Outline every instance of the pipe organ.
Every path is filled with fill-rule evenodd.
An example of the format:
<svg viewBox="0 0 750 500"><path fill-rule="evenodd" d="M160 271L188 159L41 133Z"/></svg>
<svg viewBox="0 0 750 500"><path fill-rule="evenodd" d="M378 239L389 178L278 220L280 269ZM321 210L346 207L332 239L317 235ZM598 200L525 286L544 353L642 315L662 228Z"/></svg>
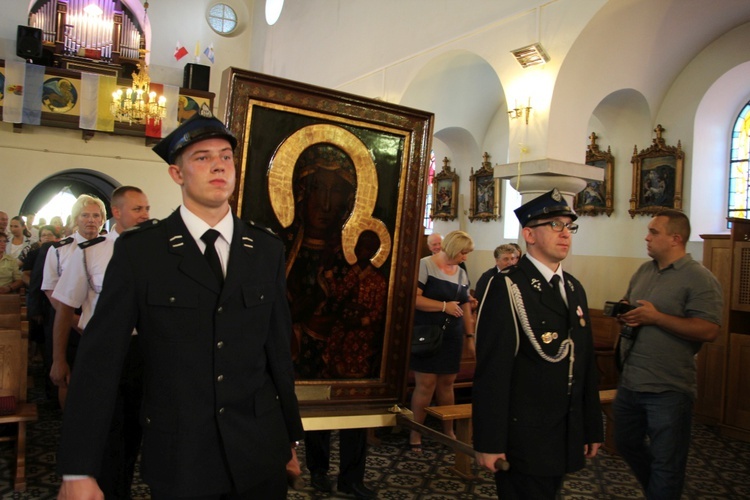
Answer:
<svg viewBox="0 0 750 500"><path fill-rule="evenodd" d="M41 29L45 46L54 46L54 54L64 56L76 56L100 60L114 64L125 62L120 60L138 61L140 57L139 51L145 48L144 32L135 16L118 0L37 0L29 14L29 26Z"/></svg>

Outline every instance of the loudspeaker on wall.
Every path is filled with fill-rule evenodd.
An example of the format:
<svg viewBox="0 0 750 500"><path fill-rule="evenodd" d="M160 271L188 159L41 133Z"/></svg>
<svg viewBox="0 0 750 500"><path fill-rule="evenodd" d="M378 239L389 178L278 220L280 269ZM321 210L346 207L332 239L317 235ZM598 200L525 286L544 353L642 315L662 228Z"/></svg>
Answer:
<svg viewBox="0 0 750 500"><path fill-rule="evenodd" d="M210 67L208 66L192 63L187 63L184 69L184 75L183 88L205 91L209 91L210 71Z"/></svg>
<svg viewBox="0 0 750 500"><path fill-rule="evenodd" d="M22 25L18 25L17 32L16 55L25 59L30 59L39 58L43 56L42 30L40 29Z"/></svg>

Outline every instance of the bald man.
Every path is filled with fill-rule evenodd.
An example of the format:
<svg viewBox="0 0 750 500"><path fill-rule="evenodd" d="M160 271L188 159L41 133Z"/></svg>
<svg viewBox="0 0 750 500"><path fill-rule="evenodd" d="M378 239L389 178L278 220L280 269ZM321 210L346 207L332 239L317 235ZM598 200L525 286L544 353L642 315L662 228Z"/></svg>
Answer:
<svg viewBox="0 0 750 500"><path fill-rule="evenodd" d="M434 232L428 236L427 241L428 248L432 254L436 254L440 252L442 248L442 237L438 232Z"/></svg>

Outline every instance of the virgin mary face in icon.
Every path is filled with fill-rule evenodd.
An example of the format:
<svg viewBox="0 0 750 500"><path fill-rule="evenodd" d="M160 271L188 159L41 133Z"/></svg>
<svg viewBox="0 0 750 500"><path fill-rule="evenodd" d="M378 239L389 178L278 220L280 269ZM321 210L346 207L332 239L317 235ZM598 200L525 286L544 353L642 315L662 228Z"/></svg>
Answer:
<svg viewBox="0 0 750 500"><path fill-rule="evenodd" d="M349 207L354 187L332 170L321 168L310 177L304 212L306 234L311 237L323 238L329 235L332 231L341 230L341 226L350 211Z"/></svg>
<svg viewBox="0 0 750 500"><path fill-rule="evenodd" d="M356 189L356 176L352 163L343 152L330 146L319 146L324 151L304 164L298 172L298 189L297 193L298 207L304 227L305 238L327 239L341 232L344 223L351 213L353 207Z"/></svg>

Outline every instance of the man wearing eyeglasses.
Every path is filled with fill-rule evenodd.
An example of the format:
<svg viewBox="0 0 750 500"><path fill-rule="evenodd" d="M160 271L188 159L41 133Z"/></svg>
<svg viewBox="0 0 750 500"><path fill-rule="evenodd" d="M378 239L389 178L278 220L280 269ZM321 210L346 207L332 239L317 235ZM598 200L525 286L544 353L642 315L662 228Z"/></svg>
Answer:
<svg viewBox="0 0 750 500"><path fill-rule="evenodd" d="M479 312L476 328L477 363L473 389L474 446L478 464L494 472L499 498L512 500L523 498L554 499L560 489L564 474L582 469L586 458L595 457L603 439L603 429L591 330L586 295L581 283L562 269L561 263L569 254L573 234L577 233L576 215L556 188L526 203L515 211L528 251L517 265L504 270L491 279ZM497 470L495 464L500 457L511 464L508 471Z"/></svg>

